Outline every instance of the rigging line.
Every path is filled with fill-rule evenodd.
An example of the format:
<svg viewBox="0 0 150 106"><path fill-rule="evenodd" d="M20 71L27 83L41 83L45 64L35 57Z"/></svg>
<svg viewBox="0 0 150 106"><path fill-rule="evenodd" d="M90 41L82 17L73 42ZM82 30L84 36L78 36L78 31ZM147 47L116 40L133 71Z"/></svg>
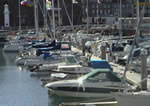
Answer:
<svg viewBox="0 0 150 106"><path fill-rule="evenodd" d="M48 13L47 15L48 15L48 18L51 24L52 24L52 19L50 15L49 12L47 12ZM50 30L51 29L51 26L48 25L48 29L49 29L48 31L49 31L49 32L51 35L54 35L52 34L52 30ZM53 36L50 37L53 38ZM48 11L48 10L47 10Z"/></svg>
<svg viewBox="0 0 150 106"><path fill-rule="evenodd" d="M38 6L39 0L33 0L34 4L34 15L35 27L36 34L38 37L39 32L39 28L38 17Z"/></svg>
<svg viewBox="0 0 150 106"><path fill-rule="evenodd" d="M62 0L65 11L68 18L70 24L72 28L73 33L75 33L74 26L73 27L73 22L72 22L67 9L66 6L65 2L63 1L65 0ZM78 42L77 37L76 35L75 38L76 42Z"/></svg>
<svg viewBox="0 0 150 106"><path fill-rule="evenodd" d="M54 0L52 0L52 25L53 31L52 29L54 39L56 39L56 33L55 20L55 12L54 7L55 9Z"/></svg>
<svg viewBox="0 0 150 106"><path fill-rule="evenodd" d="M70 24L72 28L72 30L74 30L73 23L74 22L72 22L67 9L66 6L65 2L63 1L65 0L62 0L66 14L68 18Z"/></svg>
<svg viewBox="0 0 150 106"><path fill-rule="evenodd" d="M42 13L44 19L44 7L42 10L42 7L40 3L38 3L39 6ZM50 32L50 27L48 25L48 33L51 35L52 35L51 30ZM49 37L53 38L52 37L52 36ZM46 11L47 11L47 10L46 9ZM49 14L48 13L48 15L49 15Z"/></svg>
<svg viewBox="0 0 150 106"><path fill-rule="evenodd" d="M129 54L125 68L123 75L123 78L125 78L126 73L128 69L128 65L130 61L130 60L132 57L132 52L134 48L136 41L136 39L139 35L138 31L140 30L140 27L143 16L144 18L145 8L145 3L141 12L141 16L139 17L138 18L137 26L136 31L136 33L132 44L131 49L129 53Z"/></svg>
<svg viewBox="0 0 150 106"><path fill-rule="evenodd" d="M79 24L79 21L81 16L83 12L83 8L80 6L81 9L79 10L81 10L77 21L77 24Z"/></svg>

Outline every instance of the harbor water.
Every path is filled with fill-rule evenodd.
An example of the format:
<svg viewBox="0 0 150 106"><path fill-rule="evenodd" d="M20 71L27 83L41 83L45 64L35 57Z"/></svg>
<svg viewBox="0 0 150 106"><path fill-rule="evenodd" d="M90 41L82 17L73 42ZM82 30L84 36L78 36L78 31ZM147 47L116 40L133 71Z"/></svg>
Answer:
<svg viewBox="0 0 150 106"><path fill-rule="evenodd" d="M61 101L61 98L54 96L48 95L48 90L45 88L41 86L39 77L33 76L32 76L31 72L30 72L24 68L25 69L23 69L15 64L16 53L4 53L2 50L2 48L0 48L0 106L58 106Z"/></svg>

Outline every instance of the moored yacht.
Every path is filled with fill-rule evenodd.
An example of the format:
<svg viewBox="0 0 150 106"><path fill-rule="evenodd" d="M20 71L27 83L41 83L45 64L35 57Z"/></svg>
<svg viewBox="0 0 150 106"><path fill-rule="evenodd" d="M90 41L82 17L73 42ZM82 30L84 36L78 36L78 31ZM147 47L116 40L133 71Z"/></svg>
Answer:
<svg viewBox="0 0 150 106"><path fill-rule="evenodd" d="M4 45L3 51L6 52L19 52L19 49L24 48L22 47L17 43L10 43L12 44L8 44Z"/></svg>
<svg viewBox="0 0 150 106"><path fill-rule="evenodd" d="M94 69L89 73L77 79L73 80L65 80L52 82L45 85L45 87L53 93L59 96L77 97L88 97L86 98L93 97L107 97L111 96L111 92L116 92L124 90L128 85L125 83L123 83L122 79L117 76L114 72L110 71L110 69Z"/></svg>

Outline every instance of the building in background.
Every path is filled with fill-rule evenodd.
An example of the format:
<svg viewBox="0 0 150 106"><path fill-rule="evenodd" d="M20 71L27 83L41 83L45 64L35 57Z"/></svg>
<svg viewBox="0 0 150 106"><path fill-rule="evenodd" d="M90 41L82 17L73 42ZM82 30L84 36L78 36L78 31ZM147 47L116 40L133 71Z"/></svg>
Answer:
<svg viewBox="0 0 150 106"><path fill-rule="evenodd" d="M137 7L136 0L54 0L55 8L59 7L58 6L58 1L60 2L60 9L61 7L60 14L60 20L62 21L59 21L59 12L55 10L55 22L57 27L61 22L61 25L70 25L72 21L73 25L86 24L87 22L87 9L88 11L88 15L89 19L88 19L90 24L115 24L118 20L119 17L120 19L120 8L122 11L121 17L133 17L137 16ZM10 26L13 27L17 28L19 25L19 11L18 13L19 4L21 5L19 2L19 0L1 0L0 5L0 28L4 26L4 13L3 15L4 8L3 8L5 3L7 3L9 5L10 15ZM34 15L33 17L34 11L32 10L34 10L33 6L21 6L21 25L26 28L35 26L34 25ZM43 12L42 7L43 9L43 0L39 0L38 11L38 18L39 26L42 27L44 26L44 21ZM145 16L149 17L150 15L150 4L148 1L146 4ZM50 17L52 16L52 11L50 10L48 10L49 16L47 16L47 23L51 25L51 21ZM141 11L143 3L146 0L140 0L140 5L139 10ZM120 1L122 1L122 5L120 7ZM88 10L87 7L87 1L88 1ZM29 0L32 1L34 0ZM70 18L70 22L69 20Z"/></svg>
<svg viewBox="0 0 150 106"><path fill-rule="evenodd" d="M120 1L122 2L122 6L121 4L122 10L122 16L125 17L131 17L133 13L133 5L131 1L132 0L122 0L122 1L120 0L81 0L82 2L82 7L84 10L84 11L83 15L86 16L87 12L87 1L88 1L88 11L89 19L90 23L94 24L99 23L99 24L104 23L102 24L107 24L115 22L118 18L119 16L120 18ZM85 19L87 18L85 17L84 17Z"/></svg>

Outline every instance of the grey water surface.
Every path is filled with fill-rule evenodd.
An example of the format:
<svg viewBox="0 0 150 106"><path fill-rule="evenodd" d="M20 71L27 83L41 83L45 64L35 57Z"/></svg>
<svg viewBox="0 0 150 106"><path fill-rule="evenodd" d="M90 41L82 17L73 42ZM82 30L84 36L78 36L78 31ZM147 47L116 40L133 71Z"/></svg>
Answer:
<svg viewBox="0 0 150 106"><path fill-rule="evenodd" d="M78 102L82 99L64 97L60 97L55 95L50 95L48 94L48 90L42 86L41 87L40 77L35 76L34 77L30 71L26 70L26 68L22 68L21 66L17 66L15 63L16 56L19 54L15 53L7 53L3 52L2 48L0 46L0 106L59 106L59 104L66 102Z"/></svg>
<svg viewBox="0 0 150 106"><path fill-rule="evenodd" d="M58 106L58 105L60 102L58 97L49 96L46 88L42 87L40 83L41 83L39 78L37 77L31 77L31 72L27 71L29 70L23 69L15 64L15 59L17 55L17 53L4 53L2 50L2 48L0 48L0 106Z"/></svg>

